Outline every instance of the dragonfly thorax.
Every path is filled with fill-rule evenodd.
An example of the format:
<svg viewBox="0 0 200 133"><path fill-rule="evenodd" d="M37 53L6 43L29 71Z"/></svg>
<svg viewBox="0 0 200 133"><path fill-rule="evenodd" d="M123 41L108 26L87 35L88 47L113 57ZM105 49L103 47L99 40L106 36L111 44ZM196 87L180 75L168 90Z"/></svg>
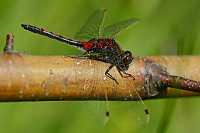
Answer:
<svg viewBox="0 0 200 133"><path fill-rule="evenodd" d="M103 39L104 38L97 39L93 38L95 39L92 39L88 41L81 42L83 46L84 50L88 51L92 50L96 48L99 49L110 48L116 45L117 44L115 40L110 38L109 40L109 38Z"/></svg>
<svg viewBox="0 0 200 133"><path fill-rule="evenodd" d="M114 63L115 63L117 68L119 71L128 70L129 66L132 64L133 60L132 53L129 51L125 51L124 53L123 49L122 51L119 45L115 40L111 38L107 38L103 39L104 38L96 39L95 38L93 39L85 42L81 42L83 46L83 47L88 53L89 54L94 53L98 55L94 56L89 56L93 59L95 56L95 59L109 63L113 64Z"/></svg>
<svg viewBox="0 0 200 133"><path fill-rule="evenodd" d="M83 49L87 51L89 54L92 53L98 53L104 56L107 56L108 54L111 55L117 54L117 55L121 53L122 52L118 44L115 40L111 38L107 38L103 39L104 38L96 39L95 38L93 39L88 41L82 42L80 43L83 45Z"/></svg>

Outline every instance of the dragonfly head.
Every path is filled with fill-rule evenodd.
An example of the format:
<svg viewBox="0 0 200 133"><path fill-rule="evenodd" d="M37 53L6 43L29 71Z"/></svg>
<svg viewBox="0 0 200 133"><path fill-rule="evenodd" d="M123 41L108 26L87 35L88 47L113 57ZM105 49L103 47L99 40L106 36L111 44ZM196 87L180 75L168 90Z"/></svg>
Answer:
<svg viewBox="0 0 200 133"><path fill-rule="evenodd" d="M123 62L126 67L130 66L133 62L133 60L132 53L129 51L125 51L124 53L124 57Z"/></svg>

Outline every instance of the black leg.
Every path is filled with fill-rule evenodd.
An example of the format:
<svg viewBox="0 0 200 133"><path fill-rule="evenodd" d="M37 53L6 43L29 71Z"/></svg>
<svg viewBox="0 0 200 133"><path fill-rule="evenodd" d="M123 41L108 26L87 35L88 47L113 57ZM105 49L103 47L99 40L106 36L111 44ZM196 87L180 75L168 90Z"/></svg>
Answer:
<svg viewBox="0 0 200 133"><path fill-rule="evenodd" d="M88 57L88 58L96 60L99 59L99 56L93 55L84 55L88 52L86 52L82 55L73 57L73 56L70 58L79 58L84 57L84 58Z"/></svg>
<svg viewBox="0 0 200 133"><path fill-rule="evenodd" d="M126 78L130 77L134 80L135 80L135 76L134 78L131 74L127 73L122 69L121 70L126 76L123 77Z"/></svg>
<svg viewBox="0 0 200 133"><path fill-rule="evenodd" d="M109 72L115 65L115 63L114 63L106 70L105 75L116 82L118 85L119 83L117 81Z"/></svg>
<svg viewBox="0 0 200 133"><path fill-rule="evenodd" d="M134 78L131 74L126 73L123 68L122 69L119 63L118 64L117 68L118 66L118 72L120 73L121 77L126 78L130 77L134 80L135 80L135 76ZM127 76L122 76L121 71L126 75Z"/></svg>
<svg viewBox="0 0 200 133"><path fill-rule="evenodd" d="M90 55L85 55L85 52L84 55L79 56L75 57L71 57L74 58L88 57L90 59L102 61L107 63L109 62L105 59L101 59L103 58L101 56L93 55L88 54ZM117 81L109 72L116 64L114 63L112 64L111 65L107 70L106 69L105 75L116 82L118 85L119 83ZM124 76L121 74L121 70L125 75L128 75L124 78L128 77L132 77L135 81L135 79L132 75L127 73L120 67L119 66L121 65L118 64L118 71L120 74L122 78Z"/></svg>
<svg viewBox="0 0 200 133"><path fill-rule="evenodd" d="M87 54L89 52L85 52L83 55Z"/></svg>

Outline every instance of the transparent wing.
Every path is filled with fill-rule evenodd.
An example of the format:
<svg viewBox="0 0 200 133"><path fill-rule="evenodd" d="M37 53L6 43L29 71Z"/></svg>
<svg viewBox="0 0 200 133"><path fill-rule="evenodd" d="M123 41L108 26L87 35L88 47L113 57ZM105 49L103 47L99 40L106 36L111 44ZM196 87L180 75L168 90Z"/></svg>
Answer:
<svg viewBox="0 0 200 133"><path fill-rule="evenodd" d="M146 125L147 123L148 125L149 119L149 114L147 108L139 95L135 88L134 88L132 92L129 92L129 96L126 96L125 99L127 101L119 101L119 105L121 106L131 119L137 123L138 124L142 126Z"/></svg>
<svg viewBox="0 0 200 133"><path fill-rule="evenodd" d="M96 124L100 126L105 125L107 122L109 118L109 108L108 101L87 101L85 102L87 109L88 107L88 112L89 112L91 117L95 123Z"/></svg>
<svg viewBox="0 0 200 133"><path fill-rule="evenodd" d="M112 38L114 39L120 35L126 30L130 27L139 22L141 20L136 18L134 19L132 19L117 23L118 24L114 24L109 26L104 29L103 38Z"/></svg>
<svg viewBox="0 0 200 133"><path fill-rule="evenodd" d="M78 58L80 59L77 59L77 69L78 71L76 73L77 79L79 82L80 80L79 85L80 92L84 92L81 94L83 97L87 97L86 99L82 99L84 100L89 113L91 117L96 124L101 126L102 125L106 124L109 118L109 108L107 95L105 85L98 82L100 80L102 80L102 78L98 76L98 73L102 73L102 70L100 69L95 69L95 63L97 63L93 60L83 59ZM98 99L102 101L95 100L97 101L91 101L88 99ZM99 91L103 91L104 93L104 95L99 95L102 93ZM86 67L87 67L87 69L83 69ZM94 88L97 87L98 85L98 88ZM92 95L88 95L91 94L92 92Z"/></svg>
<svg viewBox="0 0 200 133"><path fill-rule="evenodd" d="M106 13L106 10L105 9L102 9L95 11L90 17L80 31L77 33L76 34L74 39L80 41L86 41L90 40L94 38L102 38L102 28Z"/></svg>

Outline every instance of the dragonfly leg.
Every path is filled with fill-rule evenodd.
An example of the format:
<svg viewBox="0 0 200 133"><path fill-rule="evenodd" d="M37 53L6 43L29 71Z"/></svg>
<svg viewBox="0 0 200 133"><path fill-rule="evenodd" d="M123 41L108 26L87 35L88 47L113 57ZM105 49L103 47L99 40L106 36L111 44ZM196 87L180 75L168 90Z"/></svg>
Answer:
<svg viewBox="0 0 200 133"><path fill-rule="evenodd" d="M83 57L87 57L94 60L100 60L101 56L94 55L88 54L87 53L89 52L85 52L83 55L77 56L73 56L75 57L71 56L71 58L78 58ZM86 54L87 54L87 55L86 56Z"/></svg>
<svg viewBox="0 0 200 133"><path fill-rule="evenodd" d="M119 69L117 69L119 73L122 78L124 77Z"/></svg>
<svg viewBox="0 0 200 133"><path fill-rule="evenodd" d="M105 75L116 82L118 85L119 83L117 81L109 72L115 65L115 63L114 63L106 70ZM91 59L96 60L100 60L104 62L107 62L107 60L105 60L101 59L101 56L93 55L82 55L85 57L89 57ZM120 75L122 76L121 72Z"/></svg>
<svg viewBox="0 0 200 133"><path fill-rule="evenodd" d="M94 60L99 60L105 62L107 62L107 60L101 60L100 56L101 57L102 56L92 55L83 55L76 57L71 57L74 58L87 57ZM115 65L115 63L114 63L106 70L105 75L116 82L118 85L119 83L117 81L109 72ZM119 74L123 77L121 73Z"/></svg>
<svg viewBox="0 0 200 133"><path fill-rule="evenodd" d="M88 56L84 54L86 54L89 52L85 52L83 55L79 56L69 56L72 58L77 58L84 57L88 57Z"/></svg>
<svg viewBox="0 0 200 133"><path fill-rule="evenodd" d="M85 55L89 52L86 52L82 55Z"/></svg>
<svg viewBox="0 0 200 133"><path fill-rule="evenodd" d="M130 77L134 80L135 80L135 76L134 78L131 74L125 72L123 68L121 68L121 67L118 63L118 72L120 73L121 77L126 78ZM127 76L122 76L121 71L126 75Z"/></svg>
<svg viewBox="0 0 200 133"><path fill-rule="evenodd" d="M115 63L114 63L106 70L105 75L116 82L118 85L119 83L117 81L109 72L115 65Z"/></svg>
<svg viewBox="0 0 200 133"><path fill-rule="evenodd" d="M135 77L128 73L126 73L123 69L121 70L126 76L123 77L126 78L131 77L134 81L135 79Z"/></svg>

